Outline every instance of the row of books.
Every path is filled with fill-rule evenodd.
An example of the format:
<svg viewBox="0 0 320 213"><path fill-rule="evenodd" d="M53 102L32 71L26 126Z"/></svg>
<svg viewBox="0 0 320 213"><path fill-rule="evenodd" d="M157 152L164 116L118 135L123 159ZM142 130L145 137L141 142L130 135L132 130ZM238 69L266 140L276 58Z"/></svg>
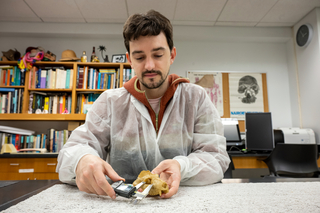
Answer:
<svg viewBox="0 0 320 213"><path fill-rule="evenodd" d="M63 67L58 68L54 67L50 68L51 67L40 67L38 68L34 66L32 68L29 73L29 89L34 88L38 88L59 89L72 89L73 81L73 69L69 69L65 70L64 69Z"/></svg>
<svg viewBox="0 0 320 213"><path fill-rule="evenodd" d="M49 129L47 134L28 135L14 134L4 132L0 132L0 149L2 148L3 144L13 144L13 145L17 150L31 148L38 149L42 148L43 149L47 149L48 152L59 152L68 139L71 133L71 131L65 130L61 130Z"/></svg>
<svg viewBox="0 0 320 213"><path fill-rule="evenodd" d="M124 68L123 71L123 84L130 80L134 75L135 77L135 74L134 69L126 68Z"/></svg>
<svg viewBox="0 0 320 213"><path fill-rule="evenodd" d="M77 87L75 88L82 89L110 89L119 88L120 86L120 75L119 77L120 73L117 69L98 69L90 68L87 66L83 66L85 67L78 67L77 78Z"/></svg>
<svg viewBox="0 0 320 213"><path fill-rule="evenodd" d="M78 93L77 98L77 104L76 108L75 113L80 114L86 114L91 107L95 100L99 97L100 93Z"/></svg>
<svg viewBox="0 0 320 213"><path fill-rule="evenodd" d="M21 72L21 70L16 66L0 66L0 86L24 86L24 82L25 72Z"/></svg>
<svg viewBox="0 0 320 213"><path fill-rule="evenodd" d="M29 102L28 113L31 114L70 114L71 112L72 101L71 94L67 93L47 93L35 91L31 91L29 95Z"/></svg>
<svg viewBox="0 0 320 213"><path fill-rule="evenodd" d="M0 114L11 113L22 113L22 106L24 89L20 88L19 89L11 88L0 88Z"/></svg>

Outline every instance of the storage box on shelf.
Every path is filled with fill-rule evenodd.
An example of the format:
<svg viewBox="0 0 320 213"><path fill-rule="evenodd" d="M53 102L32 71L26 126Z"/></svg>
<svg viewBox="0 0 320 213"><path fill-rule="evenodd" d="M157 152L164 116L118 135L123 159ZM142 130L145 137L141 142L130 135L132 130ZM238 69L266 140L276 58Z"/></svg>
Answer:
<svg viewBox="0 0 320 213"><path fill-rule="evenodd" d="M72 88L68 89L58 89L38 88L34 88L30 87L29 76L30 78L29 71L25 73L25 86L15 86L15 88L24 88L24 93L22 107L22 113L16 114L0 114L0 120L50 120L73 121L85 121L85 114L76 113L77 102L77 94L83 92L96 92L100 93L107 89L89 89L77 88L77 74L78 68L89 67L97 70L102 69L114 69L118 70L119 74L119 80L118 84L121 88L123 85L123 71L130 68L130 64L126 63L92 63L70 62L37 62L33 65L37 67L56 67L60 66L66 69L74 69ZM71 112L68 114L28 114L29 98L30 92L57 93L64 93L71 94ZM13 66L17 65L17 62L0 62L0 66L7 65ZM7 87L13 87L11 86L4 86Z"/></svg>

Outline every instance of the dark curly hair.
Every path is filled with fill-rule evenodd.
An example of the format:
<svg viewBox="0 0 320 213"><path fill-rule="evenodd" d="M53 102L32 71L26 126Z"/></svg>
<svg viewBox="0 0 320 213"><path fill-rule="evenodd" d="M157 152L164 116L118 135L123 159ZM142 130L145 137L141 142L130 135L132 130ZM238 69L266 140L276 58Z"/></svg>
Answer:
<svg viewBox="0 0 320 213"><path fill-rule="evenodd" d="M158 12L153 10L149 10L146 14L137 14L131 15L125 23L123 29L124 44L129 54L130 54L129 41L137 39L141 36L154 36L158 35L162 32L165 34L170 51L172 50L173 46L173 31L172 26L169 20L164 16Z"/></svg>

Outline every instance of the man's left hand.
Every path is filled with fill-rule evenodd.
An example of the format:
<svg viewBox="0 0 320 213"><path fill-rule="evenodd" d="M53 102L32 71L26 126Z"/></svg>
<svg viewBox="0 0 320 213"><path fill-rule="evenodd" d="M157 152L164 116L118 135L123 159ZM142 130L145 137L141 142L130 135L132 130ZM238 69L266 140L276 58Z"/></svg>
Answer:
<svg viewBox="0 0 320 213"><path fill-rule="evenodd" d="M169 192L161 195L161 198L169 198L176 194L179 188L180 183L181 179L180 166L179 162L175 160L164 160L155 168L153 169L152 173L157 174L159 174L160 178L161 179L167 183L169 187Z"/></svg>

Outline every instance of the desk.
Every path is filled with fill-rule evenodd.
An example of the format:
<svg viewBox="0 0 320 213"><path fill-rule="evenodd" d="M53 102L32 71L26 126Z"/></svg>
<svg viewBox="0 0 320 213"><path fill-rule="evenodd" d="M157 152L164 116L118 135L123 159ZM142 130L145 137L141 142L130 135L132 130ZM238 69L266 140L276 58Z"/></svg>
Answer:
<svg viewBox="0 0 320 213"><path fill-rule="evenodd" d="M12 213L29 212L66 212L70 213L75 212L135 212L139 213L144 212L191 212L286 212L315 212L319 211L320 207L319 199L320 195L320 178L297 179L291 178L260 178L258 179L223 179L221 183L204 186L193 187L181 186L177 194L170 199L161 199L158 197L148 197L139 204L135 205L129 204L127 198L118 197L115 201L106 196L100 196L88 194L80 191L74 186L63 184L57 184L60 182L42 182L43 186L37 189L31 189L26 185L38 185L40 180L22 181L16 184L25 185L24 194L18 198L8 203L5 208L1 205L1 210L8 208L8 212ZM18 185L8 185L6 190L7 196L12 197ZM0 187L0 194L3 195L4 189ZM20 202L23 198L29 198L25 202Z"/></svg>
<svg viewBox="0 0 320 213"><path fill-rule="evenodd" d="M257 154L247 153L249 154L241 153L229 153L229 154L231 157L234 164L235 169L249 169L264 168L268 168L267 165L262 161L268 157L268 154ZM318 165L319 169L320 167L320 157L317 161Z"/></svg>
<svg viewBox="0 0 320 213"><path fill-rule="evenodd" d="M16 182L6 186L0 187L0 211L1 211L26 199L54 185L55 184L61 183L60 181L56 180L35 180L37 181L29 180L24 180L22 181L9 181L12 182ZM8 181L0 181L4 186L6 182L10 182Z"/></svg>

